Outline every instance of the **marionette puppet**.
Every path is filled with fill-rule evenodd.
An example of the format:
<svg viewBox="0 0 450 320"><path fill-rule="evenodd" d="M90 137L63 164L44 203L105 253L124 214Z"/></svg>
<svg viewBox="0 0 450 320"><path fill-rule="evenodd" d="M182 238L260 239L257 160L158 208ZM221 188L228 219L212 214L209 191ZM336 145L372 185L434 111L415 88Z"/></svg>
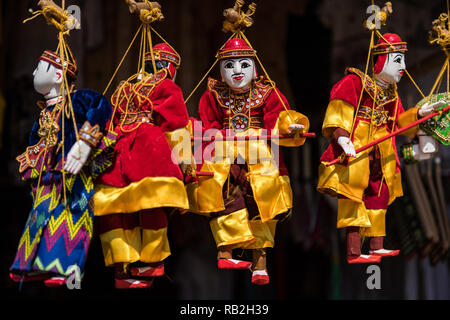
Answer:
<svg viewBox="0 0 450 320"><path fill-rule="evenodd" d="M39 1L42 10L36 12L29 20L42 14L48 22L56 26L60 32L58 49L54 51L47 50L40 56L38 64L33 74L34 89L46 99L37 104L42 110L31 131L28 149L17 158L20 165L19 169L22 179L30 183L33 203L24 231L20 239L16 256L10 270L10 276L15 282L30 281L43 281L48 286L59 286L64 284L71 275L80 282L93 230L93 212L89 204L94 192L94 180L110 163L111 147L116 139L113 133L104 133L105 126L111 115L112 107L104 96L90 90L75 90L73 84L77 76L77 66L66 40L70 31L80 24L61 7L50 1Z"/></svg>
<svg viewBox="0 0 450 320"><path fill-rule="evenodd" d="M352 68L346 69L346 76L337 83L332 89L322 128L322 134L332 142L322 156L319 171L318 191L338 197L337 228L345 228L347 236L347 263L379 263L382 257L395 256L399 254L399 250L384 249L383 242L385 235L385 216L389 205L398 197L403 195L401 180L400 166L395 143L395 135L400 134L414 137L418 130L418 124L437 114L436 110L442 108L446 102L441 101L433 102L429 101L424 104L405 111L397 92L397 84L406 71L405 56L407 45L397 34L389 33L382 35L377 29L371 27L372 36L369 53L374 61L372 76L367 75L368 63L365 72ZM369 237L369 255L361 253L361 238ZM379 38L377 45L372 45L375 33Z"/></svg>
<svg viewBox="0 0 450 320"><path fill-rule="evenodd" d="M227 19L224 24L224 31L230 31L234 33L217 53L215 62L219 64L221 79L208 78L207 88L199 103L199 115L205 134L203 143L204 163L197 163L197 169L202 173L213 172L213 177L203 176L198 177L198 181L187 186L191 202L191 211L205 215L209 218L210 227L218 249L217 264L219 269L250 269L252 273L252 284L264 285L269 283L269 276L266 265L266 248L274 247L274 239L277 221L288 214L292 207L292 193L288 173L282 159L276 162L269 140L283 146L301 146L308 135L309 122L307 117L300 113L290 109L286 99L266 73L262 76L258 76L256 62L260 60L243 33L244 29L254 23L251 17L257 6L252 3L246 13L242 12L243 1L236 1L235 7L225 10L224 14ZM253 262L233 259L233 250L238 248L252 250ZM214 143L208 142L208 131L216 131ZM257 148L259 157L252 159L251 152ZM206 158L205 151L212 150L212 159ZM220 155L224 149L228 149L228 157Z"/></svg>
<svg viewBox="0 0 450 320"><path fill-rule="evenodd" d="M149 24L163 19L159 3L129 1L130 11L139 14L142 23L137 35L141 32L140 58L138 68L139 72L119 84L111 99L114 109L110 127L118 134L113 165L98 179L94 200L94 209L106 267L115 267L115 287L119 289L146 288L152 286L154 277L160 277L165 274L164 261L171 253L167 236L168 219L167 214L175 210L186 211L189 207L188 199L183 180L183 175L178 162L172 161L172 149L178 140L171 138L183 131L191 138L186 128L189 121L181 90L174 82L177 70L180 66L181 60L179 55L162 37L158 35L164 42L152 46L151 32L158 33Z"/></svg>

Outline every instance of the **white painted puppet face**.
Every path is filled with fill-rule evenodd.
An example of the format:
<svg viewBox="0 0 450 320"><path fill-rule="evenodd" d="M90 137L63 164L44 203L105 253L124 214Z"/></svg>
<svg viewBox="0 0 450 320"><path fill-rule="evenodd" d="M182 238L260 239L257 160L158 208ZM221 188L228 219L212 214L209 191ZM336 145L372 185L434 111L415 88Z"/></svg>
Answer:
<svg viewBox="0 0 450 320"><path fill-rule="evenodd" d="M229 87L235 91L243 91L249 89L251 84L251 81L256 78L256 73L254 60L250 58L237 58L231 59L222 60L220 66L220 70L222 79Z"/></svg>
<svg viewBox="0 0 450 320"><path fill-rule="evenodd" d="M43 95L47 98L51 98L50 95L54 95L60 86L62 82L62 71L56 68L52 65L45 61L40 60L37 67L33 73L34 78L33 81L35 90Z"/></svg>
<svg viewBox="0 0 450 320"><path fill-rule="evenodd" d="M405 59L405 53L389 53L386 60L384 67L379 75L382 79L390 84L397 83L401 80L406 68Z"/></svg>

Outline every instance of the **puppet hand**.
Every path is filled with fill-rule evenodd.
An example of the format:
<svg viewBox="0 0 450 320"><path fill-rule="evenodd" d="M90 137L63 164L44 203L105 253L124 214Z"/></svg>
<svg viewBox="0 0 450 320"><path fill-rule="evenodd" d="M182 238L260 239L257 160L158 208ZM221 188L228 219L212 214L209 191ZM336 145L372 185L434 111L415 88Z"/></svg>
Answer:
<svg viewBox="0 0 450 320"><path fill-rule="evenodd" d="M341 146L346 155L346 156L356 158L356 153L355 148L353 144L348 137L342 136L337 139L337 143Z"/></svg>
<svg viewBox="0 0 450 320"><path fill-rule="evenodd" d="M428 104L430 103L426 103L418 110L418 114L420 117L424 117L434 112L442 106L448 103L444 100L440 100L440 101L434 103Z"/></svg>
<svg viewBox="0 0 450 320"><path fill-rule="evenodd" d="M289 132L290 134L294 134L299 133L305 129L305 126L301 124L290 124L289 127Z"/></svg>
<svg viewBox="0 0 450 320"><path fill-rule="evenodd" d="M191 164L187 164L183 162L180 164L180 168L183 174L183 176L192 176L195 171L195 166L194 166Z"/></svg>
<svg viewBox="0 0 450 320"><path fill-rule="evenodd" d="M67 157L66 162L63 169L72 174L78 174L81 169L85 163L88 157L92 147L85 142L80 140L74 144L71 149Z"/></svg>

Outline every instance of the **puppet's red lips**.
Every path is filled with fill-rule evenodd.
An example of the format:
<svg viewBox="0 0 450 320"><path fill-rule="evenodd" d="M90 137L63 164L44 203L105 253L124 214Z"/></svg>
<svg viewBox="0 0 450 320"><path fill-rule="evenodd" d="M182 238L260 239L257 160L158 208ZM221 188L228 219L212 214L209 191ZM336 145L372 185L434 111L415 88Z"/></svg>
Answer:
<svg viewBox="0 0 450 320"><path fill-rule="evenodd" d="M243 79L245 77L243 76L234 76L233 79L237 81L239 81Z"/></svg>
<svg viewBox="0 0 450 320"><path fill-rule="evenodd" d="M404 75L404 70L402 70L400 71L399 72L400 75Z"/></svg>

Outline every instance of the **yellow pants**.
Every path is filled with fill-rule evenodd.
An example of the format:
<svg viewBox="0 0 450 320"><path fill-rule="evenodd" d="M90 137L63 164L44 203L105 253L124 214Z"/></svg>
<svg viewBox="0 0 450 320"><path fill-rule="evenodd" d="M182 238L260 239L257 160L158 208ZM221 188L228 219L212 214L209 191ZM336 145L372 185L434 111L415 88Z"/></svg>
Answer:
<svg viewBox="0 0 450 320"><path fill-rule="evenodd" d="M111 266L117 263L132 263L138 261L147 263L160 262L170 255L170 249L167 234L167 228L162 228L157 230L143 229L137 227L131 230L119 229L112 230L102 234L100 236L106 266Z"/></svg>
<svg viewBox="0 0 450 320"><path fill-rule="evenodd" d="M278 220L270 220L264 223L259 219L255 219L249 220L247 210L246 208L215 218L210 221L210 227L217 246L217 247L226 246L230 246L231 248L254 249L270 247L274 247L274 239L277 221Z"/></svg>
<svg viewBox="0 0 450 320"><path fill-rule="evenodd" d="M364 235L368 237L377 237L386 235L385 228L385 217L387 210L385 209L366 209L364 202L359 203L348 199L338 199L338 211L337 228L354 227L358 227L363 228Z"/></svg>

